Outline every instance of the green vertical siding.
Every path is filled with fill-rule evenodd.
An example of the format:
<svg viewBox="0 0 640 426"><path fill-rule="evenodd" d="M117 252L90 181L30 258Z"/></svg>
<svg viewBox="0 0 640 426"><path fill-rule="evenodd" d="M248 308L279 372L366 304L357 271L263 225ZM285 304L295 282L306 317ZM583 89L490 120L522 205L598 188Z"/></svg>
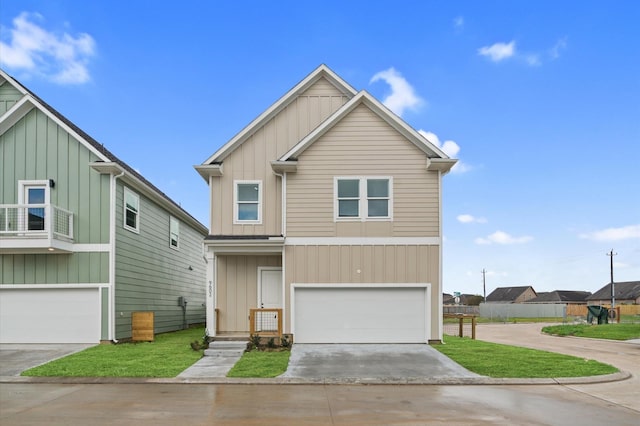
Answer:
<svg viewBox="0 0 640 426"><path fill-rule="evenodd" d="M109 198L110 184L108 175L101 175L89 166L90 162L98 160L98 157L77 141L67 132L39 110L33 109L13 126L0 136L0 204L16 204L18 200L18 181L53 179L56 187L50 189L51 203L74 213L74 243L108 243L109 227Z"/></svg>
<svg viewBox="0 0 640 426"><path fill-rule="evenodd" d="M67 284L90 283L95 284L108 283L108 253L97 253L49 254L0 254L0 284Z"/></svg>
<svg viewBox="0 0 640 426"><path fill-rule="evenodd" d="M0 85L0 116L16 104L23 95L9 83L5 82L4 84Z"/></svg>
<svg viewBox="0 0 640 426"><path fill-rule="evenodd" d="M202 243L204 236L180 220L180 239L178 251L169 247L169 223L170 213L160 207L131 186L127 187L140 196L140 233L135 233L123 228L123 184L118 180L116 205L116 339L131 337L131 313L137 311L154 311L155 333L171 331L181 329L183 322L182 309L177 305L178 297L183 296L187 298L187 324L201 323L205 322L205 263L203 258Z"/></svg>

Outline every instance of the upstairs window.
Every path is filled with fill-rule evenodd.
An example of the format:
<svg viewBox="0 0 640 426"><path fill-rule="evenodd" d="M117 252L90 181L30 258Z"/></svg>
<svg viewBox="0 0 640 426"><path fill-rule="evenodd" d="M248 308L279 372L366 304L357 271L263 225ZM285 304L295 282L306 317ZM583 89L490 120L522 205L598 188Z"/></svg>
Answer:
<svg viewBox="0 0 640 426"><path fill-rule="evenodd" d="M175 218L171 216L170 217L170 231L169 235L170 237L169 239L171 248L178 249L179 245L179 221Z"/></svg>
<svg viewBox="0 0 640 426"><path fill-rule="evenodd" d="M124 228L129 230L133 232L139 232L139 196L135 193L125 187L124 190Z"/></svg>
<svg viewBox="0 0 640 426"><path fill-rule="evenodd" d="M389 177L340 177L335 179L335 219L339 221L342 220L390 220L392 216L392 179Z"/></svg>
<svg viewBox="0 0 640 426"><path fill-rule="evenodd" d="M262 200L261 181L235 181L234 202L234 223L239 224L260 224L261 220Z"/></svg>

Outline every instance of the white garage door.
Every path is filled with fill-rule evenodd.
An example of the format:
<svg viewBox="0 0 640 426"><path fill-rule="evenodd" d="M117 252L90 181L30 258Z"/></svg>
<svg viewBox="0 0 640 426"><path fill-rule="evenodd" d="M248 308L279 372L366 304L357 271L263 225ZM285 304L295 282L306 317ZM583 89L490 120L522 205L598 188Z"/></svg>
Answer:
<svg viewBox="0 0 640 426"><path fill-rule="evenodd" d="M428 312L429 302L429 284L404 285L400 284L378 285L324 285L294 284L292 296L293 304L293 325L294 341L298 343L424 343L428 342L429 320Z"/></svg>
<svg viewBox="0 0 640 426"><path fill-rule="evenodd" d="M100 311L99 290L95 288L69 289L40 289L20 289L0 290L0 343L98 343L100 339Z"/></svg>

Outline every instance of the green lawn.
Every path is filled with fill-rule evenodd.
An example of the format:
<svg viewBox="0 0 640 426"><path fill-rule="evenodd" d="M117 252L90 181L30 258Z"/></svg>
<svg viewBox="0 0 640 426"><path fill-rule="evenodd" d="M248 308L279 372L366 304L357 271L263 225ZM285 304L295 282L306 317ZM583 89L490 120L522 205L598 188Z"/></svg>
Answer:
<svg viewBox="0 0 640 426"><path fill-rule="evenodd" d="M285 372L287 368L290 354L290 351L272 352L263 352L254 350L250 352L246 352L242 357L228 373L226 377L238 377L267 378L276 377Z"/></svg>
<svg viewBox="0 0 640 426"><path fill-rule="evenodd" d="M190 343L196 340L201 341L204 334L204 328L200 327L177 332L155 335L155 342L127 343L98 345L41 366L24 371L22 376L52 376L85 377L175 377L202 357L202 351L191 350Z"/></svg>
<svg viewBox="0 0 640 426"><path fill-rule="evenodd" d="M543 327L542 332L562 336L571 336L595 338L615 340L623 340L636 339L640 338L640 324L631 324L621 323L619 324L610 324L592 325L584 324L558 325Z"/></svg>
<svg viewBox="0 0 640 426"><path fill-rule="evenodd" d="M445 335L443 345L432 346L469 370L481 375L498 378L543 378L576 377L610 374L618 371L615 367L595 361L561 354L512 346L498 344L464 338L453 337Z"/></svg>

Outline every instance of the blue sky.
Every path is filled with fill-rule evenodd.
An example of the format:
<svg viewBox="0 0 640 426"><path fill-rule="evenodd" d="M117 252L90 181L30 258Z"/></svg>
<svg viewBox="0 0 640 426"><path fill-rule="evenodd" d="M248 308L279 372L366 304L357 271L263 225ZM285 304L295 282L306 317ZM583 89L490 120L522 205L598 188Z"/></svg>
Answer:
<svg viewBox="0 0 640 426"><path fill-rule="evenodd" d="M206 184L193 169L322 62L326 64L358 90L366 89L461 162L444 180L444 291L483 294L481 269L486 269L487 294L498 286L531 285L539 292L557 289L594 291L609 281L609 249L615 250L614 281L640 280L640 29L640 1L492 1L298 2L117 1L103 2L2 0L0 64L7 71L168 194L202 222L208 224L208 194Z"/></svg>

